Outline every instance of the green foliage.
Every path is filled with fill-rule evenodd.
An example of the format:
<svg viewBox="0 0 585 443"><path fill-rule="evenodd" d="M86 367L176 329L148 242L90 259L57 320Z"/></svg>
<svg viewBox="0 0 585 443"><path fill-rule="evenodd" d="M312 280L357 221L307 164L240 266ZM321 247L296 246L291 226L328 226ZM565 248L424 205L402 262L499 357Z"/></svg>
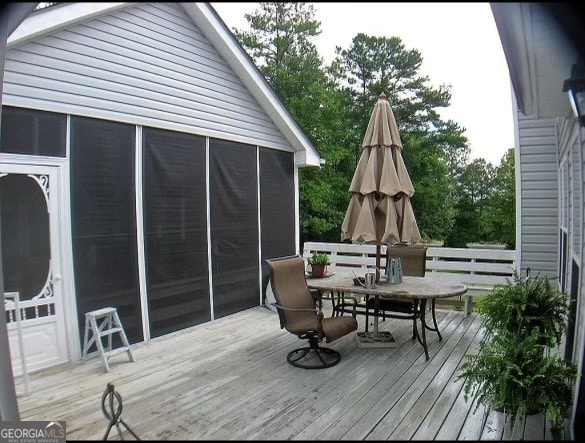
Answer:
<svg viewBox="0 0 585 443"><path fill-rule="evenodd" d="M515 207L516 203L515 190L515 174L514 149L509 149L503 157L501 161L500 166L496 168L495 177L491 186L491 193L488 202L489 211L485 213L484 229L485 229L484 237L489 240L505 244L508 249L515 249L516 242L515 233L516 220L515 215Z"/></svg>
<svg viewBox="0 0 585 443"><path fill-rule="evenodd" d="M475 411L482 404L510 414L512 423L526 414L545 412L551 423L551 429L556 440L560 438L564 419L570 418L572 403L572 386L577 373L575 365L569 363L557 356L551 356L543 353L538 330L534 329L530 335L524 336L517 334L495 334L491 339L482 341L478 354L466 354L466 359L460 368L461 377L465 377L464 394L467 402L471 397L476 399Z"/></svg>
<svg viewBox="0 0 585 443"><path fill-rule="evenodd" d="M496 333L500 330L506 330L517 335L523 335L530 334L532 329L536 327L540 329L540 333L547 346L551 347L560 345L566 326L569 299L567 294L559 291L551 284L549 278L539 275L535 277L520 278L516 273L513 281L506 285L497 285L489 296L480 299L477 304L477 311L487 317L483 325L489 333Z"/></svg>
<svg viewBox="0 0 585 443"><path fill-rule="evenodd" d="M308 259L308 263L311 265L315 265L317 266L320 265L329 265L330 263L329 257L327 254L314 252Z"/></svg>
<svg viewBox="0 0 585 443"><path fill-rule="evenodd" d="M483 159L477 159L458 168L457 173L457 182L454 194L456 216L455 221L445 240L445 247L465 247L468 242L492 242L505 244L508 249L515 249L515 182L514 153L512 148L503 157L499 166L495 167Z"/></svg>
<svg viewBox="0 0 585 443"><path fill-rule="evenodd" d="M304 3L260 3L258 12L246 16L251 26L251 32L235 32L236 37L247 50L293 117L318 150L325 163L321 168L301 168L299 176L301 230L305 239L315 239L337 241L348 201L348 190L355 163L354 150L347 147L356 146L355 136L348 118L347 95L329 78L312 41L320 32L320 23L314 19L314 10L312 5Z"/></svg>
<svg viewBox="0 0 585 443"><path fill-rule="evenodd" d="M401 131L412 132L433 130L432 124L439 119L435 108L448 106L451 97L449 87L443 86L436 89L428 85L429 77L418 74L423 60L419 51L415 49L407 49L399 37L380 37L370 36L359 32L352 40L350 47L346 49L336 48L337 56L330 71L336 73L339 83L350 91L354 104L354 118L362 134L365 132L373 104L382 90L386 93Z"/></svg>
<svg viewBox="0 0 585 443"><path fill-rule="evenodd" d="M313 41L320 33L320 22L315 19L315 4L299 2L262 2L254 12L245 16L249 24L249 31L234 30L234 35L251 57L292 116L326 162L320 168L302 168L299 173L301 240L339 241L341 227L350 198L348 190L361 152L361 143L374 105L380 93L385 92L396 116L404 148L402 154L415 189L412 205L422 238L439 240L446 239L445 245L464 246L467 241L502 241L513 249L515 240L513 154L496 173L495 180L491 180L493 173L485 163L468 166L469 148L464 129L452 121L443 121L436 109L449 106L451 95L449 86L432 87L429 78L420 74L423 57L419 50L407 48L399 37L377 37L360 33L355 35L347 48L336 47L336 58L326 67ZM478 190L482 192L480 198L469 197ZM484 180L484 175L490 175L490 181Z"/></svg>
<svg viewBox="0 0 585 443"><path fill-rule="evenodd" d="M510 414L513 423L526 414L545 412L551 424L551 431L555 439L560 439L564 420L570 417L572 405L572 389L577 373L576 365L566 361L552 352L560 344L568 316L568 296L553 288L548 278L539 275L523 279L516 275L513 281L496 287L493 292L478 302L478 312L484 316L484 333L477 354L465 354L458 378L465 380L464 390L466 402L471 398L476 398L476 409L482 404Z"/></svg>
<svg viewBox="0 0 585 443"><path fill-rule="evenodd" d="M455 198L455 205L457 214L453 228L445 242L445 246L454 247L464 247L467 242L476 242L485 239L483 235L483 220L484 216L489 210L489 197L494 175L494 169L491 163L487 163L484 159L475 159L461 169L457 179L457 186L454 194Z"/></svg>
<svg viewBox="0 0 585 443"><path fill-rule="evenodd" d="M435 239L444 239L453 222L455 213L453 199L444 197L452 194L453 181L450 176L449 166L442 157L437 156L438 135L416 134L404 133L403 138L403 144L408 147L403 150L403 156L416 192L412 199L412 205L422 238Z"/></svg>
<svg viewBox="0 0 585 443"><path fill-rule="evenodd" d="M375 37L360 33L355 36L349 49L336 48L337 56L329 70L352 100L348 107L353 128L358 128L361 138L364 134L374 105L380 93L385 92L391 105L399 128L403 146L402 155L415 189L412 204L422 238L444 238L449 231L455 216L453 199L454 175L451 171L453 155L464 159L469 149L463 129L451 121L442 121L435 108L448 106L450 99L449 89L445 86L436 89L428 85L428 77L419 75L422 57L418 50L406 48L399 37ZM356 149L356 160L361 151L361 142Z"/></svg>

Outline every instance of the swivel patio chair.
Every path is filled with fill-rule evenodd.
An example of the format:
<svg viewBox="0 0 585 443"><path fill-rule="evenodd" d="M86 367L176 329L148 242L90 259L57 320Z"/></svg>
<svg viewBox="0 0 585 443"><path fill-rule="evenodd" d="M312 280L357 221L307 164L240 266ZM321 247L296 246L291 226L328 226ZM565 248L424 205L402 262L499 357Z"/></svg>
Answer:
<svg viewBox="0 0 585 443"><path fill-rule="evenodd" d="M308 369L315 369L331 367L338 363L341 358L339 352L333 349L319 346L323 339L329 343L356 330L358 326L355 310L351 316L325 318L323 313L317 306L317 300L307 286L305 274L305 264L303 258L297 255L265 260L270 270L270 277L272 288L276 302L272 304L277 308L281 328L286 330L304 340L308 340L308 346L296 349L288 353L287 360L293 366Z"/></svg>

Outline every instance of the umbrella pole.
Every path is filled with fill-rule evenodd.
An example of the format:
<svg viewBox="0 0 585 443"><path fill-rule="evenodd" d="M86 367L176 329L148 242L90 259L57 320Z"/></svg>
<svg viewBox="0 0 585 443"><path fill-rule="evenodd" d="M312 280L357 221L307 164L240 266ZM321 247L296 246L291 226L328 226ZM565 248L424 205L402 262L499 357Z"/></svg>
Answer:
<svg viewBox="0 0 585 443"><path fill-rule="evenodd" d="M381 244L377 242L376 249L376 284L380 284L380 272L381 252Z"/></svg>

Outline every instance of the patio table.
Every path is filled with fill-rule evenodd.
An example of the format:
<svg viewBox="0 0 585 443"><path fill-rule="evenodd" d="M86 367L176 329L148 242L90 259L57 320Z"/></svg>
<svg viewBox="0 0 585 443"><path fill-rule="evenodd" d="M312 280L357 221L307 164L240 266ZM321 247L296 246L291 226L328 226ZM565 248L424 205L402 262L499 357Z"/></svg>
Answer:
<svg viewBox="0 0 585 443"><path fill-rule="evenodd" d="M308 278L307 283L309 288L318 290L322 292L336 292L342 294L348 293L361 294L367 297L375 296L375 306L374 310L375 320L374 336L378 334L377 325L378 303L379 299L403 300L413 302L415 306L414 312L415 330L415 336L423 347L427 361L429 357L425 330L435 331L441 341L442 339L435 317L435 307L436 299L462 295L467 291L466 285L440 277L427 276L423 277L404 276L402 283L393 283L381 282L374 288L368 288L354 284L352 274L332 274L326 278ZM434 326L427 325L426 318L427 301L430 301L430 309ZM422 334L418 334L417 319L420 320Z"/></svg>

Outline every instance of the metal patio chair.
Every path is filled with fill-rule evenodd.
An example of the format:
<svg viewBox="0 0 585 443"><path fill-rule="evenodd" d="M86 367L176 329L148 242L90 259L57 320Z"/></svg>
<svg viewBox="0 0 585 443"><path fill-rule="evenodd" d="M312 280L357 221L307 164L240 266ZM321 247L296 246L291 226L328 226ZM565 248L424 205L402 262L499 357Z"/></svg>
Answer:
<svg viewBox="0 0 585 443"><path fill-rule="evenodd" d="M276 301L273 305L277 308L280 321L280 326L301 339L308 340L308 346L292 350L287 356L287 361L294 366L307 369L315 369L331 367L339 362L341 358L339 352L333 349L319 346L322 341L329 343L348 334L357 329L358 325L355 312L351 316L325 318L323 313L317 306L318 301L308 288L305 275L305 264L303 258L297 255L266 260L270 270L270 277L272 288Z"/></svg>

